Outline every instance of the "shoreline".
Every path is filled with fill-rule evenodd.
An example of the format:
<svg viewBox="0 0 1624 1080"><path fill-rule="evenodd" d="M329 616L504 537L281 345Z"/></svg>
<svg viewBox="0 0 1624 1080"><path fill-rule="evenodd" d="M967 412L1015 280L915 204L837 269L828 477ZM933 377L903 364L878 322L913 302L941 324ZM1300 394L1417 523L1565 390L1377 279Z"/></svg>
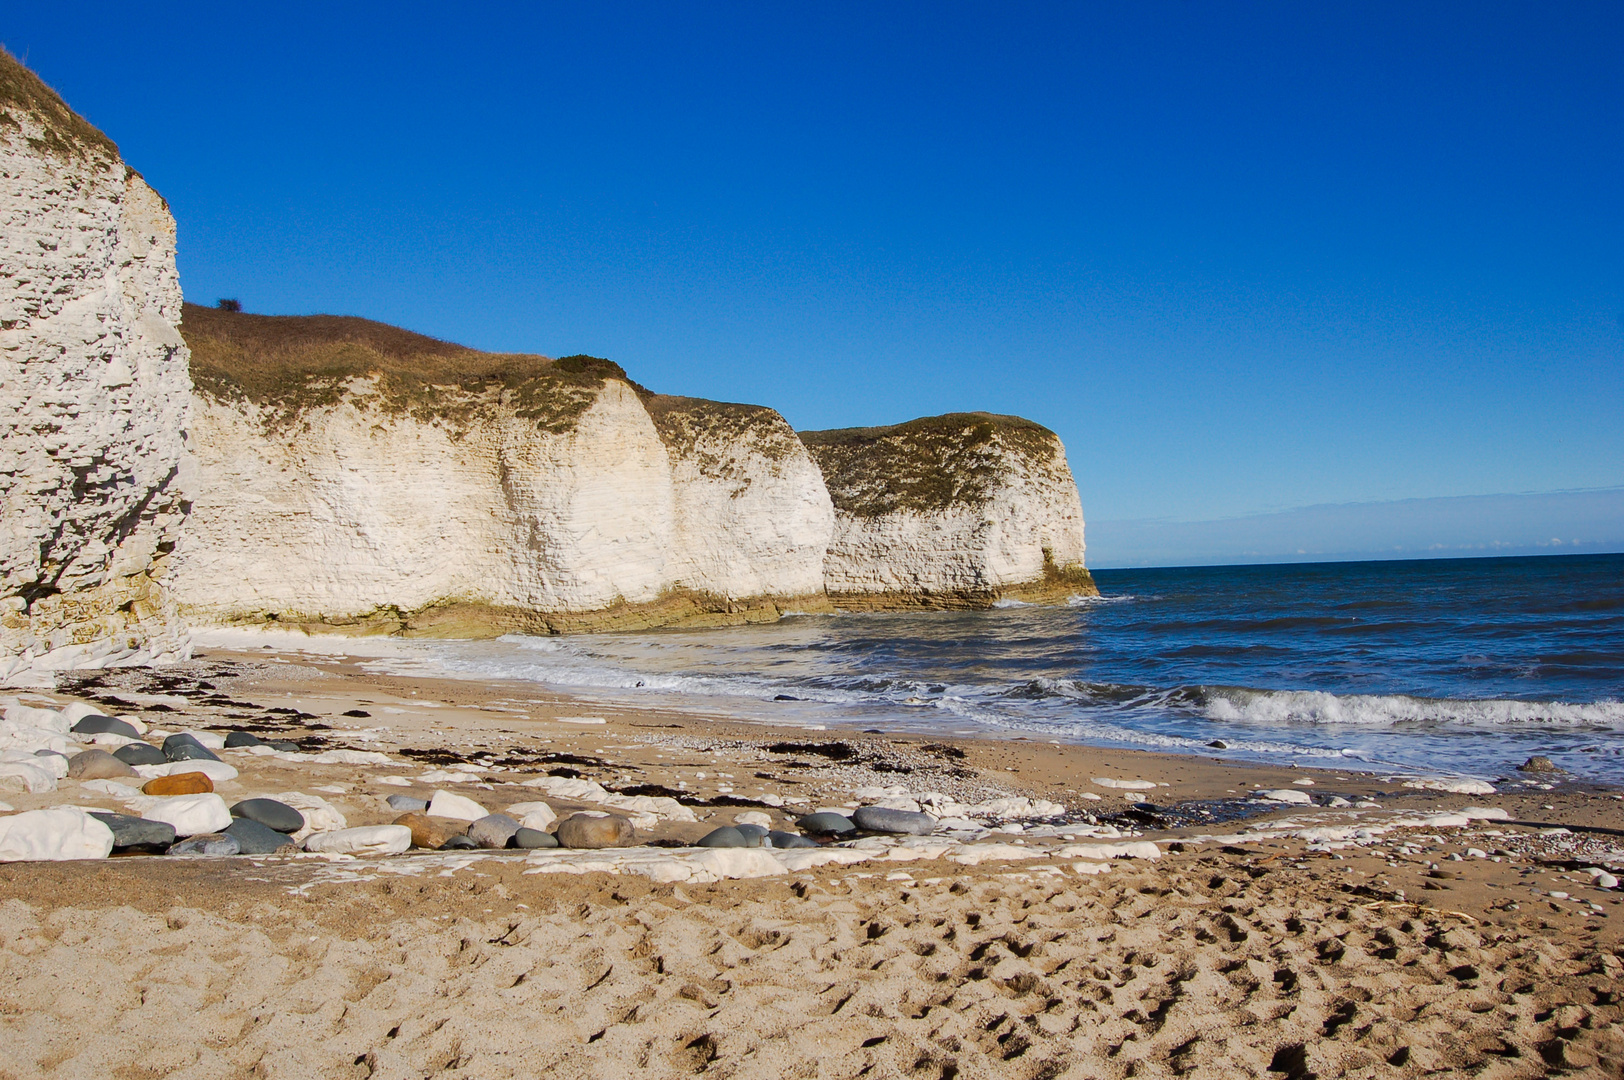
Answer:
<svg viewBox="0 0 1624 1080"><path fill-rule="evenodd" d="M354 658L210 649L187 665L81 672L32 702L96 699L168 730L247 730L300 743L302 754L222 753L242 774L218 786L227 800L292 789L321 795L355 827L392 821L384 796L451 791L494 809L544 798L560 814L613 807L525 783L586 782L604 791L673 791L695 820L646 815L631 848L591 852L444 851L370 857L306 854L222 858L127 856L87 863L0 863L0 1026L15 1077L80 1077L138 1058L154 1071L202 1076L628 1075L1030 1077L1298 1075L1543 1075L1556 1068L1605 1073L1624 1067L1624 894L1585 868L1624 868L1624 839L1511 824L1523 819L1624 829L1624 798L1591 784L1473 794L1415 788L1342 769L1288 768L1037 741L765 725L591 700L523 685L374 674ZM992 806L996 799L1062 804L1065 813L925 838L874 838L819 848L756 877L764 852L711 853L685 845L742 814L764 814L781 829L804 811L904 797L886 791ZM57 793L0 795L19 810L67 803L119 805L67 780ZM92 982L111 992L116 1024L60 1023L89 1007ZM385 754L387 761L314 761L321 750ZM1315 802L1269 803L1247 791L1303 792ZM1200 819L1196 811L1238 805L1248 813Z"/></svg>

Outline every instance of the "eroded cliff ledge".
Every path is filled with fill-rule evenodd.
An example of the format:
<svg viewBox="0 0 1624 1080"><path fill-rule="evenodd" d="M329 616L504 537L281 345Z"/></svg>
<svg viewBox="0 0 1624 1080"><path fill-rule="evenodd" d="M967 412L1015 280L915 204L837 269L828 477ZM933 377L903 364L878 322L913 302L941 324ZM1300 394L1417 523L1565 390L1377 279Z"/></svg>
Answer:
<svg viewBox="0 0 1624 1080"><path fill-rule="evenodd" d="M270 621L371 632L475 634L517 630L536 632L773 620L784 600L821 592L821 566L834 518L816 466L784 420L769 409L651 395L605 359L487 354L362 319L244 315L187 305L182 329L192 345L196 386L192 434L200 462L197 504L177 572L177 592L186 612L208 622Z"/></svg>
<svg viewBox="0 0 1624 1080"><path fill-rule="evenodd" d="M186 347L177 331L182 301L175 266L175 224L163 200L121 160L116 146L13 58L0 49L0 424L0 682L31 682L50 669L150 661L185 654L186 644L164 579L187 507L188 464L184 440L190 394Z"/></svg>
<svg viewBox="0 0 1624 1080"><path fill-rule="evenodd" d="M1050 602L1098 592L1084 564L1084 526L1079 497L1060 439L1048 429L1018 417L968 413L924 418L893 426L805 432L800 435L821 468L836 511L836 529L824 562L824 584L831 601L841 608L976 608L1004 599Z"/></svg>

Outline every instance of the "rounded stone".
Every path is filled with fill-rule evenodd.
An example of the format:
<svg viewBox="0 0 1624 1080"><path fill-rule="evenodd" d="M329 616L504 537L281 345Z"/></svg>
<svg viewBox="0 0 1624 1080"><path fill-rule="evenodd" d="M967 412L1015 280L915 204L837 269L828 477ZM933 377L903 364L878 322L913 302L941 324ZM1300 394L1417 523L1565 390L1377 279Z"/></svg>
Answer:
<svg viewBox="0 0 1624 1080"><path fill-rule="evenodd" d="M866 806L856 809L851 819L858 828L868 831L892 834L929 835L935 831L937 820L927 813L872 806Z"/></svg>
<svg viewBox="0 0 1624 1080"><path fill-rule="evenodd" d="M175 796L205 794L213 792L214 788L212 780L205 774L200 772L185 772L172 775L157 777L146 782L141 789L144 794L156 796Z"/></svg>
<svg viewBox="0 0 1624 1080"><path fill-rule="evenodd" d="M759 846L759 838L753 845L741 830L732 826L723 826L712 831L697 841L696 846L710 848L741 848L753 846Z"/></svg>
<svg viewBox="0 0 1624 1080"><path fill-rule="evenodd" d="M302 752L302 748L298 743L287 741L274 741L267 744L273 749L282 752L297 753Z"/></svg>
<svg viewBox="0 0 1624 1080"><path fill-rule="evenodd" d="M113 779L136 774L133 767L113 754L99 749L91 749L72 756L68 759L67 777L80 780Z"/></svg>
<svg viewBox="0 0 1624 1080"><path fill-rule="evenodd" d="M734 828L744 836L747 842L747 846L760 846L767 836L770 830L766 827L752 823L745 822L735 824Z"/></svg>
<svg viewBox="0 0 1624 1080"><path fill-rule="evenodd" d="M442 850L470 849L477 849L478 845L467 834L458 834L453 836L442 845Z"/></svg>
<svg viewBox="0 0 1624 1080"><path fill-rule="evenodd" d="M235 748L250 747L262 745L262 741L252 732L240 731L233 731L226 735L224 743L225 748Z"/></svg>
<svg viewBox="0 0 1624 1080"><path fill-rule="evenodd" d="M855 831L856 827L853 821L845 816L830 812L819 812L804 816L797 821L797 825L806 833L817 835L826 835L841 834Z"/></svg>
<svg viewBox="0 0 1624 1080"><path fill-rule="evenodd" d="M140 738L139 733L135 727L126 722L109 716L92 714L85 716L75 723L70 730L74 733L83 734L113 734L131 738Z"/></svg>
<svg viewBox="0 0 1624 1080"><path fill-rule="evenodd" d="M213 752L202 745L191 734L181 733L166 738L162 747L163 756L169 761L204 760L221 760Z"/></svg>
<svg viewBox="0 0 1624 1080"><path fill-rule="evenodd" d="M819 846L815 841L805 836L798 834L775 830L768 833L768 841L772 847L777 849L800 848L811 848Z"/></svg>
<svg viewBox="0 0 1624 1080"><path fill-rule="evenodd" d="M468 829L467 834L479 847L487 849L499 849L506 848L521 826L519 821L506 814L493 813L472 822Z"/></svg>
<svg viewBox="0 0 1624 1080"><path fill-rule="evenodd" d="M191 837L173 845L164 853L169 855L214 856L233 856L242 852L237 838L227 833L203 834Z"/></svg>
<svg viewBox="0 0 1624 1080"><path fill-rule="evenodd" d="M411 830L412 846L432 850L439 849L447 845L458 834L447 828L443 822L435 820L420 812L408 812L395 819L394 824L405 826Z"/></svg>
<svg viewBox="0 0 1624 1080"><path fill-rule="evenodd" d="M115 849L139 847L167 848L176 842L176 834L174 827L164 822L115 813L94 813L90 814L107 825L113 832Z"/></svg>
<svg viewBox="0 0 1624 1080"><path fill-rule="evenodd" d="M513 847L525 849L557 848L559 844L557 838L550 833L537 829L522 827L515 832L513 839Z"/></svg>
<svg viewBox="0 0 1624 1080"><path fill-rule="evenodd" d="M404 813L413 812L423 813L428 809L429 804L426 800L404 795L392 795L387 797L386 802L390 808Z"/></svg>
<svg viewBox="0 0 1624 1080"><path fill-rule="evenodd" d="M361 855L383 855L404 852L411 846L411 829L397 825L377 825L318 832L306 838L304 846L307 851Z"/></svg>
<svg viewBox="0 0 1624 1080"><path fill-rule="evenodd" d="M160 749L144 742L136 742L118 748L113 751L113 756L131 766L165 764L168 760Z"/></svg>
<svg viewBox="0 0 1624 1080"><path fill-rule="evenodd" d="M251 820L279 833L295 833L306 825L304 816L296 809L277 800L266 798L254 798L239 802L231 807L231 813L234 817Z"/></svg>
<svg viewBox="0 0 1624 1080"><path fill-rule="evenodd" d="M1532 773L1555 773L1561 771L1548 756L1536 755L1528 758L1526 762L1518 768L1522 771Z"/></svg>
<svg viewBox="0 0 1624 1080"><path fill-rule="evenodd" d="M238 816L224 831L224 835L231 836L238 842L240 853L249 855L270 854L285 848L292 850L294 846L293 841L282 832L268 827L257 820Z"/></svg>
<svg viewBox="0 0 1624 1080"><path fill-rule="evenodd" d="M630 821L617 815L600 816L582 813L577 813L562 820L554 831L561 847L577 849L592 849L624 846L632 841L635 831Z"/></svg>
<svg viewBox="0 0 1624 1080"><path fill-rule="evenodd" d="M218 794L209 793L169 797L157 800L156 804L144 810L142 816L150 820L166 822L175 828L176 834L183 837L221 832L231 824L232 819L227 806Z"/></svg>

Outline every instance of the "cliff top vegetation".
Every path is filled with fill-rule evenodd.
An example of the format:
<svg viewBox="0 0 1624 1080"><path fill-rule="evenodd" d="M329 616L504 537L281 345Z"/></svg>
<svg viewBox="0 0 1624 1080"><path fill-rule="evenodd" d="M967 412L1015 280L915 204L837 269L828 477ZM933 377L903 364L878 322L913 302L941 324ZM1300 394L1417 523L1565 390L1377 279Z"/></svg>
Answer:
<svg viewBox="0 0 1624 1080"><path fill-rule="evenodd" d="M899 511L930 512L986 500L1019 458L1029 467L1047 467L1059 452L1059 440L1049 429L1020 417L981 413L953 413L890 426L801 432L800 437L820 467L836 509L856 516L869 517Z"/></svg>
<svg viewBox="0 0 1624 1080"><path fill-rule="evenodd" d="M18 114L31 116L42 130L39 136L27 136L28 143L37 151L60 157L98 155L114 160L119 158L118 147L106 135L70 108L60 96L4 48L0 46L0 138L9 141L24 131Z"/></svg>
<svg viewBox="0 0 1624 1080"><path fill-rule="evenodd" d="M727 450L748 445L750 450L776 462L796 452L796 434L780 414L769 407L643 392L642 400L664 444L683 455L695 457L702 472L709 474L718 471Z"/></svg>
<svg viewBox="0 0 1624 1080"><path fill-rule="evenodd" d="M380 408L421 418L465 423L482 408L501 401L545 431L566 432L591 403L606 379L619 379L638 389L617 363L596 357L576 356L553 359L537 355L484 352L366 319L346 316L266 316L227 311L188 303L184 305L181 332L191 350L191 378L200 393L221 401L245 401L265 408L273 420L290 421L306 410L335 406L352 393L376 394ZM366 388L356 388L356 379L370 380Z"/></svg>

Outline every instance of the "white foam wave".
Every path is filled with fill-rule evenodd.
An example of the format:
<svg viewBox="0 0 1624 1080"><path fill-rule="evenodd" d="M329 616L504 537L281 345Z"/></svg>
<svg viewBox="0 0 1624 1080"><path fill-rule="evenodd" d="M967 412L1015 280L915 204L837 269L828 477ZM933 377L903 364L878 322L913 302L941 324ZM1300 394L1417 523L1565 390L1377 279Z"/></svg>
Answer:
<svg viewBox="0 0 1624 1080"><path fill-rule="evenodd" d="M1339 695L1317 691L1261 691L1229 688L1208 691L1204 712L1210 720L1269 724L1302 723L1337 725L1389 726L1408 723L1425 723L1491 727L1547 725L1573 727L1587 726L1624 727L1624 702L1607 700L1591 703L1535 702L1511 699L1466 700L1421 698L1404 695Z"/></svg>

